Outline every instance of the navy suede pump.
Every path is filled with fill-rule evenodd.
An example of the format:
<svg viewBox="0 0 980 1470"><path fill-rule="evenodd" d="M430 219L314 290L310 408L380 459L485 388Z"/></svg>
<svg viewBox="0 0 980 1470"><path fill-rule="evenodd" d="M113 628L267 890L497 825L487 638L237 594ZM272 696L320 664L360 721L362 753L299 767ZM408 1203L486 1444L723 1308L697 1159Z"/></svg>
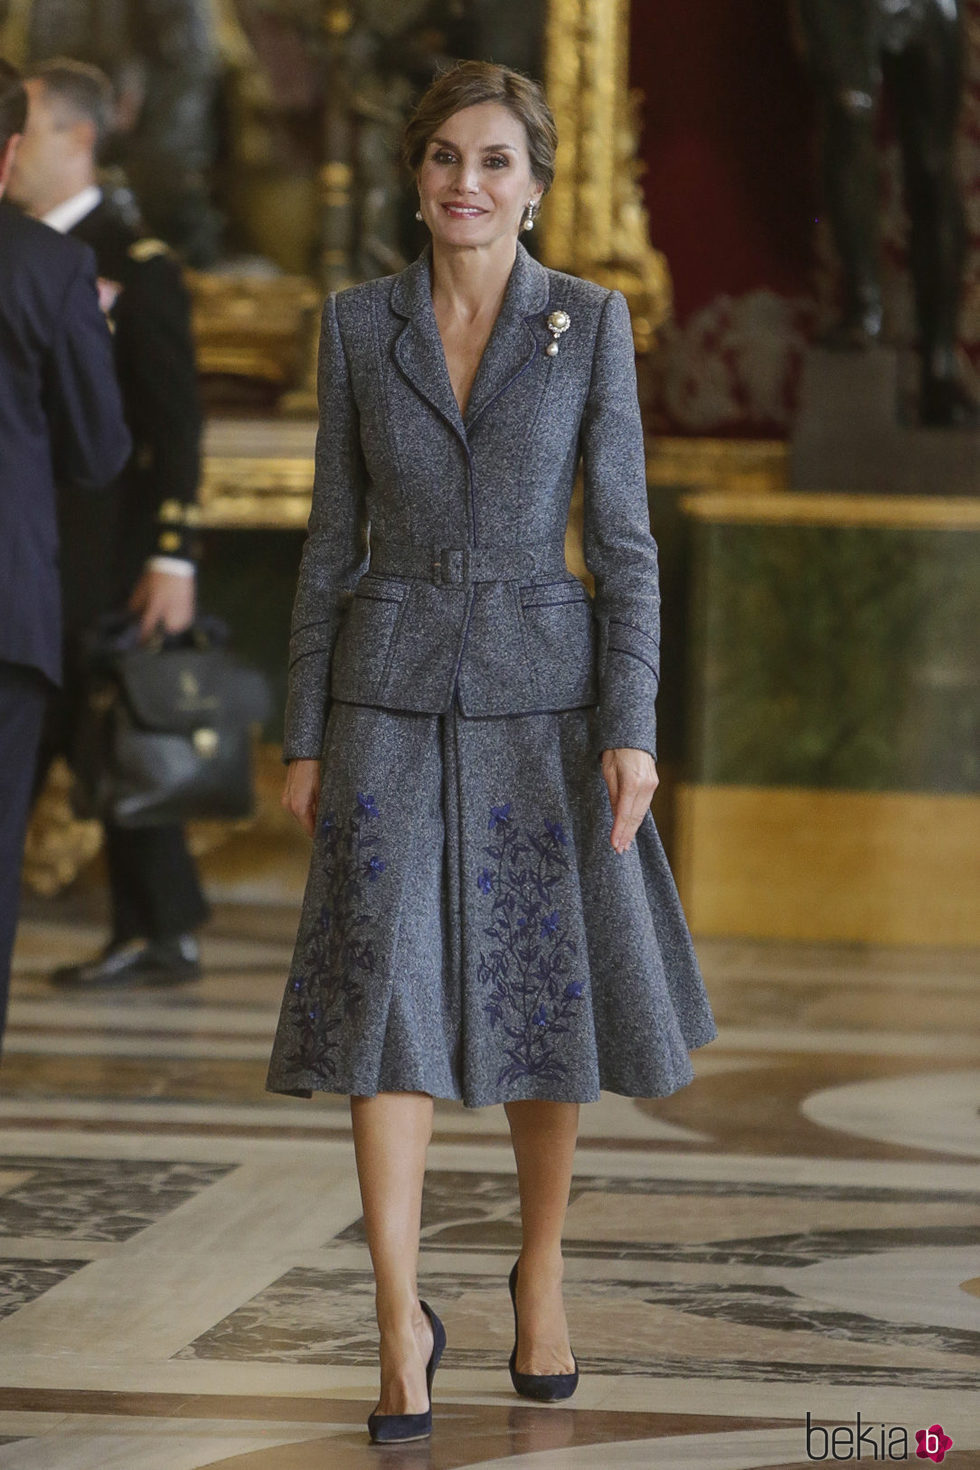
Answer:
<svg viewBox="0 0 980 1470"><path fill-rule="evenodd" d="M579 1364L573 1351L572 1355L575 1366L573 1373L545 1375L524 1373L516 1371L518 1320L516 1300L516 1285L519 1257L511 1269L508 1283L514 1312L515 1340L509 1363L510 1373L515 1391L522 1396L542 1402L550 1402L566 1399L574 1393L579 1379Z"/></svg>
<svg viewBox="0 0 980 1470"><path fill-rule="evenodd" d="M432 1412L431 1395L433 1378L446 1344L446 1333L442 1322L425 1301L420 1301L420 1306L430 1319L433 1331L433 1347L426 1368L426 1380L429 1403L427 1410L413 1414L380 1414L374 1411L369 1417L367 1423L371 1440L377 1443L387 1443L413 1440L426 1437L432 1433Z"/></svg>

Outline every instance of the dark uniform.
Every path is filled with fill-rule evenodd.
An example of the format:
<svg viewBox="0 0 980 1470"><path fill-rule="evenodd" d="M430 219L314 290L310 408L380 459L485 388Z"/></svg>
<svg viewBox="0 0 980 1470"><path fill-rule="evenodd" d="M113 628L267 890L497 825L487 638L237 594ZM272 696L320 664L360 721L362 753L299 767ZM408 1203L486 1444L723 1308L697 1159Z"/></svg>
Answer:
<svg viewBox="0 0 980 1470"><path fill-rule="evenodd" d="M156 554L193 560L200 457L201 422L188 298L177 260L163 243L143 237L137 225L113 203L105 199L69 231L95 250L99 275L120 287L111 315L118 379L135 450L95 515L89 506L63 496L60 511L66 642L66 689L52 711L43 747L39 781L55 753L70 751L70 736L80 697L79 636L98 614L124 609L148 559ZM179 825L129 830L107 824L105 834L112 903L112 946L133 940L172 941L196 928L208 915L195 867ZM93 978L63 970L59 979Z"/></svg>

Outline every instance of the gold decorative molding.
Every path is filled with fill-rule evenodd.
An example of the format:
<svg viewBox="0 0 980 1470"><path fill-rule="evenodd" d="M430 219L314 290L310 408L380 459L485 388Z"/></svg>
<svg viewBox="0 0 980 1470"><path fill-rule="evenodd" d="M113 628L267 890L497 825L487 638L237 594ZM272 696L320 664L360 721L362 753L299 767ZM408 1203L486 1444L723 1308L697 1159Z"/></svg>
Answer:
<svg viewBox="0 0 980 1470"><path fill-rule="evenodd" d="M706 437L654 436L647 445L647 480L652 485L684 486L692 491L769 494L788 490L789 449L785 441L725 439Z"/></svg>
<svg viewBox="0 0 980 1470"><path fill-rule="evenodd" d="M314 473L315 420L211 418L206 422L200 497L200 524L207 528L234 529L303 529L308 518Z"/></svg>
<svg viewBox="0 0 980 1470"><path fill-rule="evenodd" d="M43 897L51 897L66 888L98 853L102 845L102 830L100 822L75 818L70 799L72 777L63 759L59 757L53 763L45 784L34 806L25 842L22 879L31 891Z"/></svg>
<svg viewBox="0 0 980 1470"><path fill-rule="evenodd" d="M713 493L684 496L681 501L682 509L695 520L723 524L750 522L765 524L804 524L840 527L858 526L929 530L980 531L980 497L916 496L803 492L781 493Z"/></svg>
<svg viewBox="0 0 980 1470"><path fill-rule="evenodd" d="M312 459L270 460L224 456L205 460L200 491L202 527L216 529L305 529L309 513L314 467Z"/></svg>
<svg viewBox="0 0 980 1470"><path fill-rule="evenodd" d="M686 784L679 788L676 872L682 900L695 935L870 944L966 946L980 945L980 916L975 899L980 876L976 838L980 800L974 796Z"/></svg>
<svg viewBox="0 0 980 1470"><path fill-rule="evenodd" d="M666 258L650 244L648 220L638 180L643 167L637 158L640 94L629 89L629 0L549 0L547 13L545 84L560 136L557 175L541 217L544 263L623 291L630 303L637 351L648 351L672 310L672 286Z"/></svg>
<svg viewBox="0 0 980 1470"><path fill-rule="evenodd" d="M304 379L322 298L313 282L302 276L259 276L187 271L185 277L191 297L193 328L200 374L226 374L268 382L285 387L299 384Z"/></svg>

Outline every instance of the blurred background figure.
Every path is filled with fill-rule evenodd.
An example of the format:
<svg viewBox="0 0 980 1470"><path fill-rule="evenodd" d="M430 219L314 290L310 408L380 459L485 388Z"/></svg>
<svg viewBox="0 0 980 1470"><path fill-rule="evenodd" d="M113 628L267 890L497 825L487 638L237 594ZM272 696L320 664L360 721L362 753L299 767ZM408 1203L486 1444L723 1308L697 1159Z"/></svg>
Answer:
<svg viewBox="0 0 980 1470"><path fill-rule="evenodd" d="M11 953L17 916L21 858L35 759L46 701L61 679L61 631L55 477L71 493L105 484L120 470L131 448L112 366L110 335L99 308L92 252L77 242L65 241L0 201L0 625L0 1037L6 1016ZM16 71L0 59L0 197L1 201L27 117L27 95Z"/></svg>
<svg viewBox="0 0 980 1470"><path fill-rule="evenodd" d="M963 89L965 28L959 0L798 0L807 52L823 113L825 194L834 238L843 269L843 316L828 338L829 344L858 349L880 338L883 317L878 225L879 199L875 124L878 100L884 81L896 113L910 226L910 259L921 361L921 419L926 424L941 426L977 422L978 408L958 379L955 352L967 241L964 212L955 173L955 140Z"/></svg>
<svg viewBox="0 0 980 1470"><path fill-rule="evenodd" d="M65 692L52 703L40 754L38 786L55 754L71 755L72 731L84 693L80 646L82 633L102 614L127 610L139 617L141 637L186 631L195 615L195 568L188 510L196 498L199 473L201 420L187 296L176 259L161 241L148 238L104 196L96 180L97 155L112 125L112 90L108 79L94 67L74 61L53 61L38 67L26 82L30 103L27 126L10 180L10 196L31 216L90 245L97 257L101 292L113 328L116 368L135 449L112 491L110 501L97 517L64 497L61 506L66 642ZM167 826L129 830L107 824L105 838L110 885L112 926L109 944L92 962L61 968L52 978L72 987L102 986L144 979L181 981L199 975L198 948L192 933L209 912L181 827Z"/></svg>
<svg viewBox="0 0 980 1470"><path fill-rule="evenodd" d="M212 264L219 254L221 218L211 201L209 176L217 148L216 113L220 63L215 18L218 9L205 0L6 0L0 0L0 20L8 49L26 68L63 55L95 65L110 77L118 103L117 127L111 145L111 162L120 164L141 205L149 228L172 244L197 268Z"/></svg>

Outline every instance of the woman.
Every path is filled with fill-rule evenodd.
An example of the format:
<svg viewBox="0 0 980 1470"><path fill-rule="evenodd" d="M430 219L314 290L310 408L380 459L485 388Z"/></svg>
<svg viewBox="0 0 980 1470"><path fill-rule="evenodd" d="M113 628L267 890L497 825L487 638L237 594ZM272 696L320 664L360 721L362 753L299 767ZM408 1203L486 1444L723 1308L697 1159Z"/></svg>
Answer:
<svg viewBox="0 0 980 1470"><path fill-rule="evenodd" d="M522 1249L510 1277L516 1340L510 1369L516 1391L543 1400L569 1396L579 1377L563 1310L561 1241L580 1107L603 1088L631 1096L665 1096L692 1080L689 1052L717 1034L682 912L652 819L659 601L628 306L621 293L540 266L520 242L554 176L555 126L539 85L504 67L467 61L439 76L406 129L405 152L432 241L402 273L330 295L323 314L315 492L293 615L284 758L290 762L283 801L314 839L310 876L266 1086L305 1097L317 1089L348 1094L380 1332L381 1397L368 1423L373 1439L418 1437L431 1429L431 1380L445 1340L441 1322L416 1293L421 1197L434 1096L505 1105L514 1145L522 1214ZM584 557L596 583L594 601L565 565L563 537L579 455L585 468Z"/></svg>

